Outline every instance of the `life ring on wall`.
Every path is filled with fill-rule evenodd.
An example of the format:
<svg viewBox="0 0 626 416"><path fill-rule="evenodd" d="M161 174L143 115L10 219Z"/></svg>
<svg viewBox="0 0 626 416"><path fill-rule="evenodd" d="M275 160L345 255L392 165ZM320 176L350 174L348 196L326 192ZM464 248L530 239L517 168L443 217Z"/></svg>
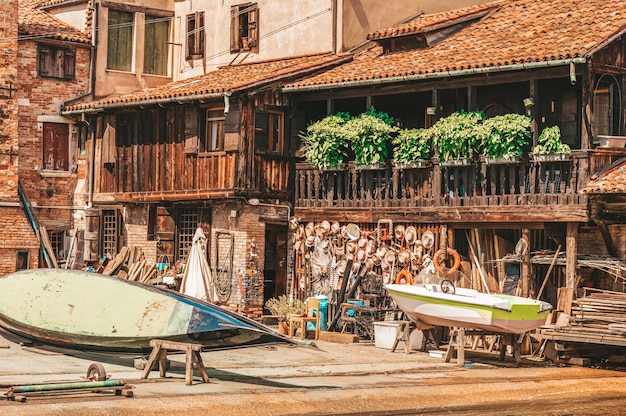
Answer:
<svg viewBox="0 0 626 416"><path fill-rule="evenodd" d="M401 279L404 279L406 284L412 285L413 283L412 273L409 270L405 269L398 273L395 283L398 284L403 284Z"/></svg>
<svg viewBox="0 0 626 416"><path fill-rule="evenodd" d="M457 251L449 247L446 249L446 253L453 256L454 260L452 267L446 270L441 266L439 262L439 258L444 254L444 250L440 249L434 254L433 261L434 265L438 272L447 275L451 275L458 270L461 261L460 256Z"/></svg>

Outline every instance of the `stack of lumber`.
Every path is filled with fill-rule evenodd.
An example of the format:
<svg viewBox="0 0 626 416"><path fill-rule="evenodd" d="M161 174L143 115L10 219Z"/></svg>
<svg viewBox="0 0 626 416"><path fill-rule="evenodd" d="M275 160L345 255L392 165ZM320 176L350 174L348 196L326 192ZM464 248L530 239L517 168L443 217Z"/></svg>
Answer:
<svg viewBox="0 0 626 416"><path fill-rule="evenodd" d="M619 333L626 333L626 293L608 291L596 289L587 289L584 296L575 300L572 305L572 314L570 321L570 326L583 326L587 328L594 328Z"/></svg>
<svg viewBox="0 0 626 416"><path fill-rule="evenodd" d="M130 247L124 246L115 257L106 264L101 272L103 275L116 276L127 280L145 283L149 283L150 279L156 277L157 273L156 264L148 264L141 247L135 246Z"/></svg>

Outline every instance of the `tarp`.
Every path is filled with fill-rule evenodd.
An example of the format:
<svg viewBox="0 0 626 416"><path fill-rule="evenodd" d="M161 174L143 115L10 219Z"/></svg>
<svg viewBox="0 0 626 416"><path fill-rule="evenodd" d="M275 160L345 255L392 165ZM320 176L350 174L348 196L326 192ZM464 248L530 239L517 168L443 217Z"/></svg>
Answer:
<svg viewBox="0 0 626 416"><path fill-rule="evenodd" d="M180 291L182 293L207 302L213 303L217 297L213 283L211 272L206 253L206 247L207 239L201 228L197 228L196 232L192 241L192 245L189 252L186 265L183 276Z"/></svg>

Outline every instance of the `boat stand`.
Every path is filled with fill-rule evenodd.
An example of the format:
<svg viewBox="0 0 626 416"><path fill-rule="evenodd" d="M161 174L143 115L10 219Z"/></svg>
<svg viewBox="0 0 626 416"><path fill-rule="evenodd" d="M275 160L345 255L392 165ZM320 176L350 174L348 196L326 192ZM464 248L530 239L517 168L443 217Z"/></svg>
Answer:
<svg viewBox="0 0 626 416"><path fill-rule="evenodd" d="M158 362L159 366L160 377L166 377L166 359L168 350L183 351L186 353L186 374L185 379L186 385L191 385L193 381L193 364L195 364L201 376L204 383L209 383L209 378L203 363L200 353L202 350L202 345L198 344L186 343L155 339L150 341L150 345L153 349L141 376L142 380L147 378L155 363Z"/></svg>
<svg viewBox="0 0 626 416"><path fill-rule="evenodd" d="M445 356L445 362L450 362L455 350L457 351L457 362L458 366L465 366L465 348L467 336L475 336L481 338L485 347L485 336L492 335L498 336L500 351L500 361L504 361L507 348L507 345L511 345L513 358L518 365L521 361L521 344L525 334L516 335L518 334L502 333L453 327L450 330L450 341ZM491 352L493 345L489 349Z"/></svg>

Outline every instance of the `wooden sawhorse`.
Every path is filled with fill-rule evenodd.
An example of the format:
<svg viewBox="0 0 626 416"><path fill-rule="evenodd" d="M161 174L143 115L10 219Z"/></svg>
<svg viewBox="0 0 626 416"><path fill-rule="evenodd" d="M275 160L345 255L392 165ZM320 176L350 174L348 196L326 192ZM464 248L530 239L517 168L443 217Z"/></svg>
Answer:
<svg viewBox="0 0 626 416"><path fill-rule="evenodd" d="M141 375L141 379L147 379L150 372L156 362L159 362L159 367L160 377L166 377L166 359L168 350L182 351L186 351L186 374L185 379L186 385L191 385L193 381L193 364L195 364L202 378L203 382L208 383L209 379L200 354L203 345L155 339L150 341L150 346L153 348L147 363Z"/></svg>

